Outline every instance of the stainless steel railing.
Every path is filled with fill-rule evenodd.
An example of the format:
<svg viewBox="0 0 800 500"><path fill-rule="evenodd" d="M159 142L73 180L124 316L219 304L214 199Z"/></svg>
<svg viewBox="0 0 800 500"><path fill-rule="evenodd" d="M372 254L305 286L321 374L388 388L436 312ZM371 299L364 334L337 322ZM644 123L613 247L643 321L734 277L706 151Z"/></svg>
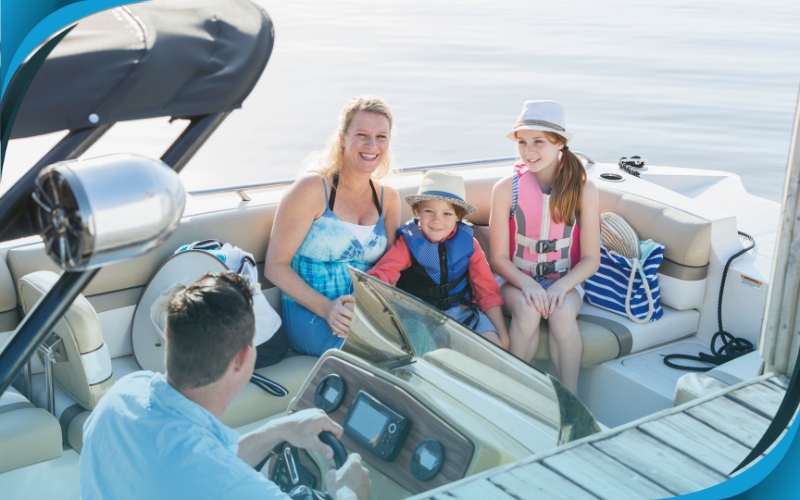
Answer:
<svg viewBox="0 0 800 500"><path fill-rule="evenodd" d="M283 180L250 184L246 184L199 190L187 192L193 196L198 196L231 192L238 192L244 201L251 201L245 192L249 190L286 186L291 185L296 179ZM484 159L434 164L416 166L397 169L398 173L407 173L425 171L429 170L479 166L511 162L516 160L516 157L502 157L500 158ZM592 158L585 154L577 151L572 151L575 155L586 160L587 164L594 164L596 163Z"/></svg>

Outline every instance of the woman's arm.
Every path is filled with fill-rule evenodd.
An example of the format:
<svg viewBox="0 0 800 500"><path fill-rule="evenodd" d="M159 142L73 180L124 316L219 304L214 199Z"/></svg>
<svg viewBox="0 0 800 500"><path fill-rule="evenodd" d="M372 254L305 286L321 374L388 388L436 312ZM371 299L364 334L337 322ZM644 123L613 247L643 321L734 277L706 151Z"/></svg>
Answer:
<svg viewBox="0 0 800 500"><path fill-rule="evenodd" d="M393 245L396 239L396 233L401 224L401 202L398 193L392 188L388 186L384 186L384 223L388 241L387 245L387 249Z"/></svg>
<svg viewBox="0 0 800 500"><path fill-rule="evenodd" d="M315 220L325 212L325 201L322 182L320 175L310 175L299 179L286 191L277 209L265 260L264 276L294 300L321 317L327 318L327 312L333 302L307 284L291 267L291 262Z"/></svg>

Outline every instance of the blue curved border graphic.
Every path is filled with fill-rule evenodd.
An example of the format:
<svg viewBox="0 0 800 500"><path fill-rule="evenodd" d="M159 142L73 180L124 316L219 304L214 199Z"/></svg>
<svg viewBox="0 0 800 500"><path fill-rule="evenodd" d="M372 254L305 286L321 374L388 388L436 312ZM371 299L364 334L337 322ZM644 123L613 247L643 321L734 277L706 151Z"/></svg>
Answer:
<svg viewBox="0 0 800 500"><path fill-rule="evenodd" d="M2 79L2 89L0 89L0 99L4 95L9 82L18 68L30 54L50 37L83 18L104 10L126 4L139 3L139 1L121 0L3 0L0 4L2 23L0 51L0 75Z"/></svg>
<svg viewBox="0 0 800 500"><path fill-rule="evenodd" d="M113 7L141 2L146 0L0 0L0 83L0 99L4 99L9 84L17 71L27 58L64 29L88 16ZM797 468L800 463L800 441L797 437L800 422L795 421L783 437L767 455L743 472L722 483L708 489L680 497L689 500L698 500L728 498L752 499L759 498L787 498L800 497L800 483L797 479ZM794 371L787 397L798 382L798 370ZM795 412L796 404L794 400L791 410L787 405L782 405L782 410ZM4 107L20 104L2 101ZM25 95L22 91L19 100Z"/></svg>

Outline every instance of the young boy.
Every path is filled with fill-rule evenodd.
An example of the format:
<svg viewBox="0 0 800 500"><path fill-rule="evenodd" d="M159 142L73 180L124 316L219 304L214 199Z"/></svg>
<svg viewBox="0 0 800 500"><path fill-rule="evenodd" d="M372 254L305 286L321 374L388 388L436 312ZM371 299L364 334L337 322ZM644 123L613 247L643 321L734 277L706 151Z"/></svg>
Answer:
<svg viewBox="0 0 800 500"><path fill-rule="evenodd" d="M423 178L417 195L406 195L406 200L412 207L415 217L400 228L396 242L368 273L413 295L441 310L447 315L505 349L510 345L501 308L503 300L483 252L474 237L472 227L462 222L463 217L474 212L477 208L465 202L465 189L463 178L452 173L428 171Z"/></svg>

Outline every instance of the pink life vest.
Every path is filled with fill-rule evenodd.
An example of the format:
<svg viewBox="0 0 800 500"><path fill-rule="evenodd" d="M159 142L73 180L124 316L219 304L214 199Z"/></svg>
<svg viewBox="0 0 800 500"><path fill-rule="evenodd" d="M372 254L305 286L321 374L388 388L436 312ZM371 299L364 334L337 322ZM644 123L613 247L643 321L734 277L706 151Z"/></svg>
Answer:
<svg viewBox="0 0 800 500"><path fill-rule="evenodd" d="M542 192L535 175L529 172L524 163L515 166L515 173L512 179L513 202L509 224L509 258L520 270L534 277L543 276L555 280L565 275L580 259L580 225L568 226L563 222L557 223L553 220L550 211L550 195Z"/></svg>

